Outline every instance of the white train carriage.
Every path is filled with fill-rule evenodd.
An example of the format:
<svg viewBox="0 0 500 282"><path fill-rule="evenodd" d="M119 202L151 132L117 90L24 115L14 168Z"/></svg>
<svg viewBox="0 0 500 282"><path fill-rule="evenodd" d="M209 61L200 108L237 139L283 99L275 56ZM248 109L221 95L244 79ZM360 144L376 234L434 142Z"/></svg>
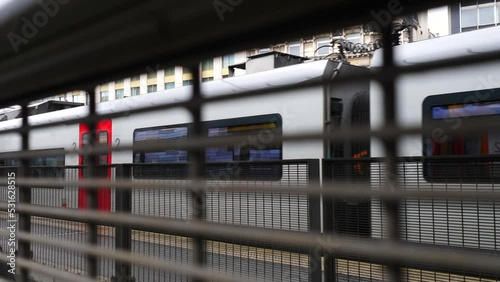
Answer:
<svg viewBox="0 0 500 282"><path fill-rule="evenodd" d="M344 102L361 93L367 98L369 81L340 86L332 82L329 87L318 86L294 89L293 85L361 72L369 72L365 68L324 60L304 63L201 84L202 94L209 97L220 95L236 95L240 92L255 90L270 90L268 95L232 99L206 104L202 110L202 118L207 136L235 135L249 135L249 142L216 148L206 148L206 163L260 161L271 161L302 159L320 159L329 155L329 147L319 140L297 143L286 141L279 145L268 145L273 136L311 132L321 132L330 118L331 101L343 96ZM150 141L186 138L191 134L191 116L185 108L173 108L130 115L125 114L111 120L98 122L96 136L99 143L114 146L137 144ZM216 201L235 207L239 205L256 206L262 204L272 211L274 204L291 208L277 216L278 220L270 220L271 226L258 219L249 219L250 215L239 215L239 209L234 208L235 216L221 216L220 212L208 211L213 220L228 222L240 221L259 226L303 230L308 228L307 198L301 196L269 197L258 194L254 196L251 203L234 203L232 199ZM69 124L34 130L30 134L30 148L35 150L63 148L69 150L83 147L89 132L84 124ZM191 86L97 104L97 112L101 114L121 112L156 105L187 101L191 96ZM143 164L166 163L181 165L187 162L187 151L174 148L158 151L119 151L99 157L100 163L128 163ZM240 176L230 175L231 180L263 180L281 184L281 178L285 178L290 171L282 169L282 164L252 166ZM161 180L186 177L187 169L172 169L151 165L134 168L134 178L141 180L152 179ZM177 210L170 211L162 206L161 200L173 207L178 200L186 208L188 196L181 193L168 198L163 194L148 195L150 210L161 210L162 215L184 218L190 216ZM30 124L52 123L86 116L89 112L85 106L71 109L31 116L29 120ZM56 158L46 158L37 162L43 165L77 165L85 163L83 158L73 154ZM112 196L110 189L99 189L98 206L101 210L113 210ZM79 189L78 198L67 199L68 206L83 208L87 206L85 189ZM20 150L20 139L2 139L5 135L0 135L0 139L13 145L0 149L5 152ZM19 119L0 122L0 131L20 126ZM291 89L281 93L272 93L273 87L290 85ZM39 176L59 176L62 172L54 169L54 173ZM138 204L133 208L141 214L142 205ZM10 160L4 160L4 165L13 164ZM352 110L347 105L344 115ZM298 219L303 223L295 224L293 219ZM305 185L301 179L296 185ZM106 176L110 178L112 173L108 171ZM58 204L62 199L55 199ZM283 183L291 183L285 179Z"/></svg>
<svg viewBox="0 0 500 282"><path fill-rule="evenodd" d="M399 163L400 183L401 189L425 191L436 191L500 192L500 60L485 63L471 64L459 67L449 67L397 76L395 88L397 94L396 115L396 124L403 128L420 127L428 121L440 124L424 136L417 134L402 137L397 141L399 157L413 157ZM403 202L401 206L404 236L406 241L498 251L500 246L500 204L494 201L409 199ZM499 50L500 42L500 27L486 29L398 46L394 48L395 62L396 66L409 66L431 61L458 58ZM378 83L372 83L370 91L370 121L372 129L382 129L384 110L382 99L382 89ZM379 201L373 201L371 206L372 226L371 235L375 237L383 237L382 219ZM486 156L466 161L421 161L418 157L463 156ZM476 135L466 135L461 131L461 127L475 123L489 127ZM371 143L371 157L381 157L385 156L383 147L379 140L372 138ZM382 52L376 52L372 62L372 67L379 67L382 63ZM375 177L380 169L372 165L372 182L378 181Z"/></svg>

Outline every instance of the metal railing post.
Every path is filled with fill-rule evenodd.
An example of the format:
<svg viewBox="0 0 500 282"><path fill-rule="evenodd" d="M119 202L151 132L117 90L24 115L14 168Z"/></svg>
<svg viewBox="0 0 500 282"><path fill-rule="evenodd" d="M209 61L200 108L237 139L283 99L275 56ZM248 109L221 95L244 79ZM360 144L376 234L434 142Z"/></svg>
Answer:
<svg viewBox="0 0 500 282"><path fill-rule="evenodd" d="M86 157L85 155L87 167L82 169L87 169L88 173L85 178L95 179L97 175L97 157L94 149L96 146L96 136L97 122L93 121L88 123L89 133L89 145L90 151ZM96 279L98 274L98 257L89 253L87 256L87 273L90 278ZM88 244L90 245L97 246L98 240L98 235L97 224L90 222L87 224L88 234ZM97 210L98 205L97 190L96 188L88 189L87 200L89 210ZM92 117L96 115L96 97L93 89L88 89L87 93L89 96L89 117Z"/></svg>
<svg viewBox="0 0 500 282"><path fill-rule="evenodd" d="M386 152L386 169L385 190L394 191L398 189L397 184L398 176L396 159L397 153L397 138L388 138L383 140L384 147ZM383 92L383 100L385 109L384 114L386 129L396 125L396 112L397 98L395 86L395 77L388 77L381 81ZM399 240L400 229L399 222L399 214L398 201L382 201L387 211L388 233L388 240L394 242ZM394 57L392 43L392 26L388 25L383 28L383 69L391 69L395 66L394 61ZM395 264L388 265L389 275L389 281L396 282L401 281L401 271L399 265Z"/></svg>
<svg viewBox="0 0 500 282"><path fill-rule="evenodd" d="M323 207L323 234L331 234L334 232L333 219L333 210L334 210L332 197L324 197L324 195L322 199ZM333 253L323 253L325 266L325 282L336 281L336 274L335 257ZM322 159L322 177L323 189L330 189L329 185L330 185L332 178L331 172L332 170L332 163L325 159Z"/></svg>
<svg viewBox="0 0 500 282"><path fill-rule="evenodd" d="M19 230L24 232L31 233L31 214L21 213L19 215ZM31 188L26 186L19 186L19 202L25 204L31 204L32 199L31 194ZM30 160L27 158L22 158L20 163L19 178L26 178L30 176ZM30 247L31 243L28 241L19 241L19 256L26 259L30 257ZM21 131L21 143L22 151L29 151L29 131ZM27 129L28 125L28 108L26 102L22 106L22 126ZM21 268L20 275L22 281L29 281L29 270Z"/></svg>
<svg viewBox="0 0 500 282"><path fill-rule="evenodd" d="M193 208L193 220L204 220L205 216L205 204L206 196L201 185L201 178L203 177L205 168L205 161L204 150L201 148L196 148L188 151L189 157L189 175L192 182L195 187L191 193ZM200 69L198 64L194 64L191 68L193 76L193 95L191 100L194 104L189 108L193 121L193 132L194 136L202 136L203 132L201 121L201 100L202 100L200 87L201 81ZM193 236L193 263L195 267L205 267L206 262L205 253L205 239L199 236ZM197 278L193 281L198 282L204 281L204 279Z"/></svg>
<svg viewBox="0 0 500 282"><path fill-rule="evenodd" d="M130 225L117 224L115 228L115 250L131 251L131 244L132 238ZM115 211L118 213L125 213L130 214L132 211L132 191L127 189L115 189ZM131 268L131 264L129 263L117 261L115 264L115 275L111 280L115 282L131 282L136 280L132 277ZM118 164L115 168L116 179L131 180L131 166L127 164Z"/></svg>
<svg viewBox="0 0 500 282"><path fill-rule="evenodd" d="M310 231L319 234L321 231L321 195L308 195L309 201L309 213ZM312 282L322 282L322 253L319 247L309 249L310 265L310 277ZM319 184L320 182L320 165L319 160L315 159L313 160L307 160L308 170L308 182L310 185Z"/></svg>

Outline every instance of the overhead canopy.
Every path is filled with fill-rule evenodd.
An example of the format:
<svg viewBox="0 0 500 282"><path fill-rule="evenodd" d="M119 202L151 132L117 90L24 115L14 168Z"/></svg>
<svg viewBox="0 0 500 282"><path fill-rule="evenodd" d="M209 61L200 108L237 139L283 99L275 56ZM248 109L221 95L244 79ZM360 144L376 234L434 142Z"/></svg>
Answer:
<svg viewBox="0 0 500 282"><path fill-rule="evenodd" d="M156 68L158 63L165 65L192 65L206 58L273 43L349 25L372 21L380 25L385 25L391 12L411 13L417 10L443 5L451 1L414 0L368 1L355 0L343 1L328 0L294 1L258 0L173 1L159 0L110 0L104 1L82 0L12 0L0 9L0 72L0 106L5 107L18 102L22 99L32 99L77 89L93 89L94 85L136 73L145 73L148 68Z"/></svg>

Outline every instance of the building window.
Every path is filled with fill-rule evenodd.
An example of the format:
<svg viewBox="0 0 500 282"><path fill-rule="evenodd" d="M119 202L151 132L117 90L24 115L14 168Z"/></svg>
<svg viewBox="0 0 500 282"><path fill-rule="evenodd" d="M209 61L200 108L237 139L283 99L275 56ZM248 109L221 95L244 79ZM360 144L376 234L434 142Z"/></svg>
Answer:
<svg viewBox="0 0 500 282"><path fill-rule="evenodd" d="M101 91L100 94L100 100L101 102L105 102L109 100L109 92L107 91Z"/></svg>
<svg viewBox="0 0 500 282"><path fill-rule="evenodd" d="M175 83L173 82L167 82L169 83L165 83L165 89L171 89L175 88Z"/></svg>
<svg viewBox="0 0 500 282"><path fill-rule="evenodd" d="M157 78L157 73L156 71L152 71L147 73L147 78L150 79Z"/></svg>
<svg viewBox="0 0 500 282"><path fill-rule="evenodd" d="M73 94L72 97L72 102L79 102L79 99L80 95L78 94Z"/></svg>
<svg viewBox="0 0 500 282"><path fill-rule="evenodd" d="M477 23L477 11L475 7L475 6L471 7L462 7L461 14L461 24L462 30L472 27L474 27L474 29L476 29Z"/></svg>
<svg viewBox="0 0 500 282"><path fill-rule="evenodd" d="M352 34L348 34L345 36L346 40L350 41L351 42L356 44L358 43L362 43L361 40L361 34L359 33L354 33Z"/></svg>
<svg viewBox="0 0 500 282"><path fill-rule="evenodd" d="M140 87L131 87L131 96L136 96L140 95Z"/></svg>
<svg viewBox="0 0 500 282"><path fill-rule="evenodd" d="M140 80L140 76L138 75L134 76L132 76L131 79L131 81L139 81Z"/></svg>
<svg viewBox="0 0 500 282"><path fill-rule="evenodd" d="M330 54L330 47L323 47L326 46L330 46L330 37L321 37L316 40L316 54L320 56L324 56Z"/></svg>
<svg viewBox="0 0 500 282"><path fill-rule="evenodd" d="M115 84L120 84L124 83L124 80L122 79L121 80L117 80L116 79Z"/></svg>
<svg viewBox="0 0 500 282"><path fill-rule="evenodd" d="M157 92L157 85L155 84L153 85L148 85L147 88L147 93L150 93Z"/></svg>
<svg viewBox="0 0 500 282"><path fill-rule="evenodd" d="M212 80L215 78L211 77L205 77L207 78L202 78L202 82L214 81Z"/></svg>
<svg viewBox="0 0 500 282"><path fill-rule="evenodd" d="M497 6L495 7L497 11L497 24L500 24L500 0L498 3L497 1Z"/></svg>
<svg viewBox="0 0 500 282"><path fill-rule="evenodd" d="M485 4L479 4L475 1L464 1L461 3L460 16L460 23L462 32L484 28L494 26L500 19L499 2L496 6L494 1L478 1Z"/></svg>
<svg viewBox="0 0 500 282"><path fill-rule="evenodd" d="M209 60L204 60L202 63L202 71L213 70L213 59L207 59Z"/></svg>
<svg viewBox="0 0 500 282"><path fill-rule="evenodd" d="M480 5L478 9L479 15L479 25L494 25L495 23L495 7L494 5L490 5L484 6L485 5Z"/></svg>
<svg viewBox="0 0 500 282"><path fill-rule="evenodd" d="M124 98L124 89L116 89L115 93L116 99L120 99Z"/></svg>
<svg viewBox="0 0 500 282"><path fill-rule="evenodd" d="M175 68L172 67L170 68L165 69L165 76L174 76L175 74Z"/></svg>
<svg viewBox="0 0 500 282"><path fill-rule="evenodd" d="M193 84L193 80L184 80L183 82L183 86L193 85L191 84Z"/></svg>
<svg viewBox="0 0 500 282"><path fill-rule="evenodd" d="M292 55L300 56L300 41L292 41L294 42L289 42L288 47L288 53Z"/></svg>
<svg viewBox="0 0 500 282"><path fill-rule="evenodd" d="M234 64L234 54L229 54L231 55L227 55L223 56L222 60L223 68L228 68L229 66Z"/></svg>

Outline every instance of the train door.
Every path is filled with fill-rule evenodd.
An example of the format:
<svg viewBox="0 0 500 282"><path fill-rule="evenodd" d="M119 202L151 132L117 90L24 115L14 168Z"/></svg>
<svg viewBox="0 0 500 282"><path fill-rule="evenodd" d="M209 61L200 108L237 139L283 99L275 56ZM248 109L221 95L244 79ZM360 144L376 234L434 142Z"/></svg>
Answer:
<svg viewBox="0 0 500 282"><path fill-rule="evenodd" d="M345 141L335 141L330 144L330 158L335 159L346 159L341 161L336 162L331 172L332 179L339 183L343 182L352 185L359 183L365 183L370 181L370 163L368 159L370 156L370 138ZM348 235L369 237L371 233L371 205L370 201L356 201L339 199L334 201L333 220L333 226L336 233ZM369 129L369 95L365 92L351 96L347 96L332 98L330 102L330 111L331 129L335 130L343 128L352 128L357 129L364 128Z"/></svg>
<svg viewBox="0 0 500 282"><path fill-rule="evenodd" d="M97 123L96 127L95 138L97 146L106 146L111 147L112 133L112 124L111 120L104 120ZM109 179L111 178L111 167L107 166L101 167L103 165L111 164L111 160L112 156L110 152L105 154L101 154L97 156L97 169L96 173L98 178ZM108 187L102 187L97 190L97 199L98 201L97 206L98 210L105 211L110 211L111 207L111 189ZM79 139L79 145L80 149L84 149L89 143L91 132L86 124L80 124ZM78 197L78 207L81 209L85 209L88 205L87 201L88 191L86 188L79 188ZM85 158L81 155L79 157L79 164L84 166L87 165ZM88 170L84 168L79 170L79 176L80 178L84 177Z"/></svg>

